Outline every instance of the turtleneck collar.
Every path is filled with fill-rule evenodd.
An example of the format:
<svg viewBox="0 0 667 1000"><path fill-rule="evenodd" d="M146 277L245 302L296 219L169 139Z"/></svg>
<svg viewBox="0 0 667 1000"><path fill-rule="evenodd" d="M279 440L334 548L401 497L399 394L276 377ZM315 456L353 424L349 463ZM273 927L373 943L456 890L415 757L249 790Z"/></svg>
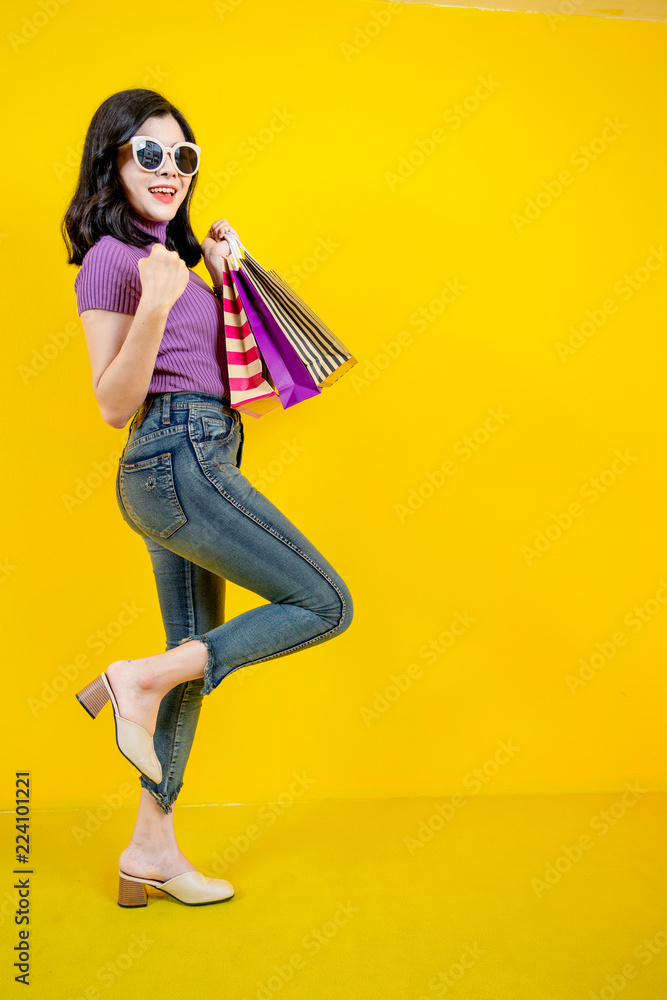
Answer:
<svg viewBox="0 0 667 1000"><path fill-rule="evenodd" d="M132 221L143 231L155 237L160 242L164 244L166 237L166 232L169 220L165 221L158 221L145 218L132 209L130 213Z"/></svg>

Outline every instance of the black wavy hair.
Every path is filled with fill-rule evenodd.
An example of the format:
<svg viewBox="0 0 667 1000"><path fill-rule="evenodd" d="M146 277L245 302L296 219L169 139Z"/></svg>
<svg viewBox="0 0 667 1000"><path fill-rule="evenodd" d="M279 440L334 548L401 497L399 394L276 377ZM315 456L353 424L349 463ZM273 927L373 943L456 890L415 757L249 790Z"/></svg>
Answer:
<svg viewBox="0 0 667 1000"><path fill-rule="evenodd" d="M159 93L146 89L136 88L117 92L106 99L94 113L86 134L76 190L62 220L61 231L68 253L68 263L80 266L86 253L103 234L111 235L132 246L146 246L152 241L151 237L132 222L130 216L132 211L116 167L117 149L140 131L141 126L148 118L172 115L180 125L186 141L195 142L194 132L181 112ZM167 225L165 243L167 249L176 250L188 267L193 268L202 258L201 247L191 227L189 209L197 179L198 173L193 176L186 195L175 216Z"/></svg>

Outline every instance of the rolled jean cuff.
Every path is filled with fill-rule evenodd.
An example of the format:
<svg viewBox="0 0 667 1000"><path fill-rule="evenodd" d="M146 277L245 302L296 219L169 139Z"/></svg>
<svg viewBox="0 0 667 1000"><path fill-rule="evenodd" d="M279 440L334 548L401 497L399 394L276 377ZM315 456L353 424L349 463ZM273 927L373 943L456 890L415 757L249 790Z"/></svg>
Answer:
<svg viewBox="0 0 667 1000"><path fill-rule="evenodd" d="M165 814L169 814L172 810L175 801L183 785L182 780L170 795L166 796L156 790L156 786L142 775L140 777L140 782L141 786L149 791Z"/></svg>
<svg viewBox="0 0 667 1000"><path fill-rule="evenodd" d="M213 668L215 663L213 649L209 637L205 634L188 636L178 641L178 645L197 639L206 645L208 653L207 660L204 670L204 683L201 692L202 695L210 694L214 689L213 678Z"/></svg>

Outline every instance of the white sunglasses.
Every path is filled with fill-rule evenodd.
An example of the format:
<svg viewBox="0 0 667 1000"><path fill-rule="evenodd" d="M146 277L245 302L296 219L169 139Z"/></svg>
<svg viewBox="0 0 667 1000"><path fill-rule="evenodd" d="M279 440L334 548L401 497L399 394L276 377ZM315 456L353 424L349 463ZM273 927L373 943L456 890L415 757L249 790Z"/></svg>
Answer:
<svg viewBox="0 0 667 1000"><path fill-rule="evenodd" d="M199 145L186 141L177 143L172 147L166 146L156 138L143 135L134 135L128 142L117 148L122 149L131 145L134 160L141 169L150 172L155 172L162 166L166 158L167 153L171 153L175 168L182 176L191 176L198 172L201 152Z"/></svg>

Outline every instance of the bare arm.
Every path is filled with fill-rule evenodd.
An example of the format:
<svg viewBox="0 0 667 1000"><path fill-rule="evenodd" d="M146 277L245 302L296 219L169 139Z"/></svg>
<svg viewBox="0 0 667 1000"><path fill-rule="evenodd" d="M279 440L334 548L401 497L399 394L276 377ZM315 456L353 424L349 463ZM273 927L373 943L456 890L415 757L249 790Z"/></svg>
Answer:
<svg viewBox="0 0 667 1000"><path fill-rule="evenodd" d="M103 309L84 310L80 316L86 339L91 366L93 390L103 419L114 428L123 428L145 398L152 375L170 309L187 285L190 276L186 266L175 251L169 251L160 244L155 244L149 257L143 258L138 263L142 284L142 292L137 311L134 316Z"/></svg>
<svg viewBox="0 0 667 1000"><path fill-rule="evenodd" d="M93 390L103 419L113 427L123 428L145 398L151 379L169 311L162 306L154 306L142 296L134 316L102 309L85 310L80 317L84 331L91 365Z"/></svg>

